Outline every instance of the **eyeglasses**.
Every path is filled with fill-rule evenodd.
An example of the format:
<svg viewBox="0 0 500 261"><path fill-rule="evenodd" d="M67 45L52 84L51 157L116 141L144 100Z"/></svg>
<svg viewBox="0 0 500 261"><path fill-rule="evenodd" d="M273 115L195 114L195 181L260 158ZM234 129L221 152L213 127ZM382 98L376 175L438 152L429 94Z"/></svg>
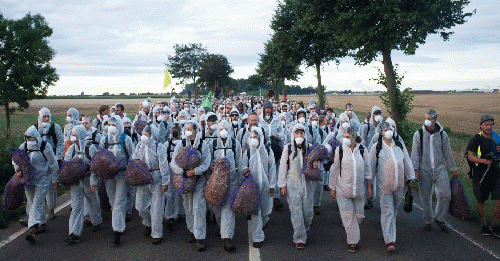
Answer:
<svg viewBox="0 0 500 261"><path fill-rule="evenodd" d="M238 115L234 114L235 115L231 115L231 117L238 117Z"/></svg>

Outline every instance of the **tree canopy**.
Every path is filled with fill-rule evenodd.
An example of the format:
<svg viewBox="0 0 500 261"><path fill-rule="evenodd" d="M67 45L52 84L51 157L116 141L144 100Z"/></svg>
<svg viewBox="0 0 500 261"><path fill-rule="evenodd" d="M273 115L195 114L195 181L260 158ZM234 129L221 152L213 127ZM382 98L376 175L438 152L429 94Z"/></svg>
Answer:
<svg viewBox="0 0 500 261"><path fill-rule="evenodd" d="M197 93L196 82L200 68L201 63L203 58L207 53L206 48L203 47L201 43L193 43L189 44L181 44L183 45L175 44L174 47L174 55L168 56L168 61L167 65L170 73L173 78L179 79L179 84L184 84L190 81L194 84L194 91Z"/></svg>

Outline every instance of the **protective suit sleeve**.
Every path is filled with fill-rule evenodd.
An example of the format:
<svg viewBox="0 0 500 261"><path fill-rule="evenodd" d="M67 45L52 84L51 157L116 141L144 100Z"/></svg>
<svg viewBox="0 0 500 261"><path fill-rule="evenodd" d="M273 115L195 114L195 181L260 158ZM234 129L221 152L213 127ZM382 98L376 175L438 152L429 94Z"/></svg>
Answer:
<svg viewBox="0 0 500 261"><path fill-rule="evenodd" d="M288 164L287 163L289 154L288 152L289 148L288 143L286 146L285 144L282 154L282 156L280 160L280 166L278 176L277 184L279 188L286 187L287 181Z"/></svg>
<svg viewBox="0 0 500 261"><path fill-rule="evenodd" d="M369 153L367 161L369 162L369 166L371 170L372 179L374 178L372 177L377 175L377 167L376 160L377 162L376 153L376 144L374 144L370 149L368 155Z"/></svg>
<svg viewBox="0 0 500 261"><path fill-rule="evenodd" d="M56 160L62 160L63 156L64 148L64 136L61 128L60 125L56 124L55 123L54 127L57 140L56 151L56 156L55 154Z"/></svg>
<svg viewBox="0 0 500 261"><path fill-rule="evenodd" d="M447 162L448 168L452 171L456 171L457 169L456 165L455 165L453 156L451 148L448 134L444 131L443 132L442 146L443 156Z"/></svg>
<svg viewBox="0 0 500 261"><path fill-rule="evenodd" d="M415 179L415 172L410 158L407 150L404 146L403 148L404 160L404 173L407 180L411 180Z"/></svg>
<svg viewBox="0 0 500 261"><path fill-rule="evenodd" d="M58 163L55 157L52 147L49 143L47 143L45 149L44 154L47 158L49 169L52 179L52 183L56 183L58 182L59 172L59 168Z"/></svg>
<svg viewBox="0 0 500 261"><path fill-rule="evenodd" d="M74 152L75 150L75 146L77 145L73 144L68 148L68 149L64 156L64 161L70 161L73 157Z"/></svg>
<svg viewBox="0 0 500 261"><path fill-rule="evenodd" d="M236 136L236 140L240 142L242 145L243 143L242 139L243 131L245 127L244 127L242 128L238 131L238 132Z"/></svg>
<svg viewBox="0 0 500 261"><path fill-rule="evenodd" d="M339 155L340 151L340 147L337 147L335 151L334 163L331 166L330 170L330 174L329 187L332 189L336 189L336 186L338 182L338 180L340 176L340 164L339 159L340 159Z"/></svg>
<svg viewBox="0 0 500 261"><path fill-rule="evenodd" d="M420 136L418 131L416 131L413 138L412 153L411 158L413 166L415 170L418 170L420 166L420 144L421 146Z"/></svg>
<svg viewBox="0 0 500 261"><path fill-rule="evenodd" d="M97 131L96 137L96 141L100 141L102 139L103 135L102 135L98 132Z"/></svg>
<svg viewBox="0 0 500 261"><path fill-rule="evenodd" d="M180 147L181 149L182 144L180 143L178 144L177 144L172 155L170 165L172 173L173 174L181 174L183 173L183 169L177 165L175 159L179 152Z"/></svg>
<svg viewBox="0 0 500 261"><path fill-rule="evenodd" d="M269 152L268 167L267 165L268 171L269 187L272 188L276 187L277 179L276 170L276 166L274 154L272 150L270 148Z"/></svg>
<svg viewBox="0 0 500 261"><path fill-rule="evenodd" d="M128 153L128 155L133 155L135 150L135 147L133 142L130 136L126 135L125 140L125 148L127 149Z"/></svg>
<svg viewBox="0 0 500 261"><path fill-rule="evenodd" d="M201 156L201 164L197 167L194 169L195 173L195 175L201 175L205 173L209 167L211 162L211 156L210 149L206 142L200 140L200 142L203 142L202 149L203 152Z"/></svg>
<svg viewBox="0 0 500 261"><path fill-rule="evenodd" d="M367 153L366 150L363 156L364 166L364 179L367 180L372 180L372 172L370 158L370 153Z"/></svg>
<svg viewBox="0 0 500 261"><path fill-rule="evenodd" d="M284 140L286 136L285 132L285 128L283 128L282 124L281 126L281 121L278 122L279 126L278 134L281 140Z"/></svg>
<svg viewBox="0 0 500 261"><path fill-rule="evenodd" d="M160 172L162 180L162 185L168 185L170 181L170 171L169 164L167 158L167 150L166 148L162 143L158 144L158 148L157 152L159 163Z"/></svg>
<svg viewBox="0 0 500 261"><path fill-rule="evenodd" d="M98 182L98 179L95 173L91 172L90 181L90 185L97 186ZM91 157L92 159L97 151L97 149L95 145L91 145L89 148L89 153Z"/></svg>

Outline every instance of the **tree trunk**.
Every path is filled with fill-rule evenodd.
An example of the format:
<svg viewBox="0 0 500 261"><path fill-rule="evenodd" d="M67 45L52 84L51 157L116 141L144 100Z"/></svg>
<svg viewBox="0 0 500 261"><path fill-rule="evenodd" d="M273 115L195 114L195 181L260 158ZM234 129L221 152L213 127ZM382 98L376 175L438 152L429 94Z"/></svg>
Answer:
<svg viewBox="0 0 500 261"><path fill-rule="evenodd" d="M401 117L400 108L398 108L398 91L396 85L394 70L391 58L391 50L386 50L382 52L383 57L384 71L386 79L387 86L387 92L388 94L391 113L391 116L398 126L400 124L402 119Z"/></svg>
<svg viewBox="0 0 500 261"><path fill-rule="evenodd" d="M283 77L282 82L283 97L285 98L286 96L286 91L285 80Z"/></svg>
<svg viewBox="0 0 500 261"><path fill-rule="evenodd" d="M317 61L315 64L317 75L318 86L317 87L317 93L319 101L320 108L324 108L325 98L325 92L321 82L321 62Z"/></svg>
<svg viewBox="0 0 500 261"><path fill-rule="evenodd" d="M5 105L6 119L6 138L8 139L10 135L10 127L11 123L10 114L9 102L7 101L5 101Z"/></svg>

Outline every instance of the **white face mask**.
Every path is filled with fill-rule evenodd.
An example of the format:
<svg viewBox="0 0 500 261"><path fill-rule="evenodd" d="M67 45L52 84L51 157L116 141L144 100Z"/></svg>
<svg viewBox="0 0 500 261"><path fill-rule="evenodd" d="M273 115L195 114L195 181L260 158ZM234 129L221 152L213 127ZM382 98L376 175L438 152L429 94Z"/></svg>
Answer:
<svg viewBox="0 0 500 261"><path fill-rule="evenodd" d="M318 126L318 121L311 121L311 125L314 127Z"/></svg>
<svg viewBox="0 0 500 261"><path fill-rule="evenodd" d="M225 129L223 129L219 131L219 135L222 139L226 139L228 135L228 131Z"/></svg>
<svg viewBox="0 0 500 261"><path fill-rule="evenodd" d="M305 122L305 118L304 117L300 117L298 120L299 123L304 124Z"/></svg>
<svg viewBox="0 0 500 261"><path fill-rule="evenodd" d="M77 137L75 136L71 136L70 139L73 143L74 142L77 140Z"/></svg>
<svg viewBox="0 0 500 261"><path fill-rule="evenodd" d="M113 135L117 133L117 127L115 126L108 126L108 127L107 131L109 135Z"/></svg>
<svg viewBox="0 0 500 261"><path fill-rule="evenodd" d="M210 127L212 130L216 130L218 126L217 124L213 124L215 125L211 125Z"/></svg>
<svg viewBox="0 0 500 261"><path fill-rule="evenodd" d="M286 123L287 122L283 120L281 121L282 125L285 125Z"/></svg>
<svg viewBox="0 0 500 261"><path fill-rule="evenodd" d="M177 144L181 142L181 140L173 140L173 142L172 140L173 144L177 145Z"/></svg>
<svg viewBox="0 0 500 261"><path fill-rule="evenodd" d="M158 122L159 121L163 121L164 120L164 116L162 115L161 115L157 117Z"/></svg>
<svg viewBox="0 0 500 261"><path fill-rule="evenodd" d="M351 125L347 122L343 122L345 123L342 123L342 128L344 129L348 129L350 126Z"/></svg>
<svg viewBox="0 0 500 261"><path fill-rule="evenodd" d="M184 134L186 138L187 137L189 137L194 133L191 131L186 130Z"/></svg>
<svg viewBox="0 0 500 261"><path fill-rule="evenodd" d="M343 138L343 144L347 146L350 146L351 144L351 139L347 138Z"/></svg>
<svg viewBox="0 0 500 261"><path fill-rule="evenodd" d="M303 137L299 137L295 138L295 141L297 145L301 145L303 143L304 139Z"/></svg>
<svg viewBox="0 0 500 261"><path fill-rule="evenodd" d="M150 139L146 135L142 135L141 138L141 142L146 143L148 143Z"/></svg>
<svg viewBox="0 0 500 261"><path fill-rule="evenodd" d="M45 128L49 126L51 124L48 122L42 122L41 125L44 129Z"/></svg>
<svg viewBox="0 0 500 261"><path fill-rule="evenodd" d="M383 118L381 115L377 115L377 117L376 115L374 119L375 121L376 122L380 122L384 119Z"/></svg>
<svg viewBox="0 0 500 261"><path fill-rule="evenodd" d="M394 134L392 130L389 130L384 133L384 137L387 139L392 139L393 135Z"/></svg>
<svg viewBox="0 0 500 261"><path fill-rule="evenodd" d="M145 112L141 110L140 112L139 110L139 113L140 115L145 116Z"/></svg>
<svg viewBox="0 0 500 261"><path fill-rule="evenodd" d="M259 140L254 138L250 138L249 141L249 146L256 148L259 144Z"/></svg>
<svg viewBox="0 0 500 261"><path fill-rule="evenodd" d="M265 118L267 120L271 119L270 118L270 115L266 115Z"/></svg>
<svg viewBox="0 0 500 261"><path fill-rule="evenodd" d="M182 125L184 125L186 122L186 120L178 120L178 123Z"/></svg>
<svg viewBox="0 0 500 261"><path fill-rule="evenodd" d="M432 121L426 119L424 122L424 125L428 127L432 126Z"/></svg>
<svg viewBox="0 0 500 261"><path fill-rule="evenodd" d="M67 116L66 121L69 123L73 122L73 118L69 116Z"/></svg>
<svg viewBox="0 0 500 261"><path fill-rule="evenodd" d="M33 148L36 146L37 142L38 141L27 141L26 143L28 148L32 149Z"/></svg>

